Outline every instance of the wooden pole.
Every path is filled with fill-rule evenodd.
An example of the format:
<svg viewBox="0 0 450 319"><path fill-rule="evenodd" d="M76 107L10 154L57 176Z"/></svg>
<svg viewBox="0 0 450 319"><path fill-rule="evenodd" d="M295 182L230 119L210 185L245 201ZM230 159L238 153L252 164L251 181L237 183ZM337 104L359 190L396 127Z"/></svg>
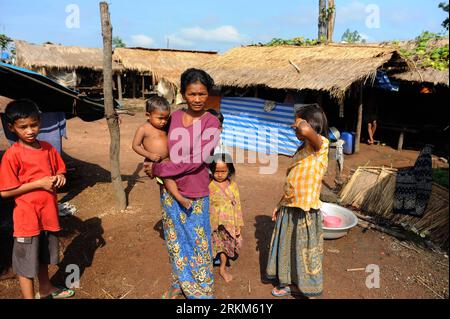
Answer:
<svg viewBox="0 0 450 319"><path fill-rule="evenodd" d="M122 93L122 89L121 74L119 73L117 73L117 82L118 94L118 98L121 103L123 98Z"/></svg>
<svg viewBox="0 0 450 319"><path fill-rule="evenodd" d="M145 99L145 77L146 76L142 75L142 98Z"/></svg>
<svg viewBox="0 0 450 319"><path fill-rule="evenodd" d="M119 160L120 150L120 131L118 119L118 116L114 110L113 103L113 96L112 83L113 79L112 72L112 27L110 21L110 16L107 2L100 2L100 8L103 43L103 81L104 101L106 117L111 139L110 150L111 178L115 194L116 206L117 210L124 210L126 207L126 198L121 177Z"/></svg>
<svg viewBox="0 0 450 319"><path fill-rule="evenodd" d="M404 135L404 131L400 131L400 135L399 136L397 150L400 151L401 151L403 147Z"/></svg>
<svg viewBox="0 0 450 319"><path fill-rule="evenodd" d="M359 87L358 115L356 131L355 138L355 142L354 140L355 146L354 153L358 153L360 148L360 144L362 125L363 105L363 84L362 81Z"/></svg>
<svg viewBox="0 0 450 319"><path fill-rule="evenodd" d="M136 74L133 74L132 79L132 98L135 99L136 97Z"/></svg>

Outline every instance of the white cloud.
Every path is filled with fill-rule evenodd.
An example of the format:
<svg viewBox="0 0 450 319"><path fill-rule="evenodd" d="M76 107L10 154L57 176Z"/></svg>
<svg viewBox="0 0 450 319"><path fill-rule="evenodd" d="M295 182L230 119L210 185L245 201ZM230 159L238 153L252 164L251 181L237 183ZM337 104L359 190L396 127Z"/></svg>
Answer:
<svg viewBox="0 0 450 319"><path fill-rule="evenodd" d="M165 37L167 39L168 37L169 41L169 47L174 47L172 46L179 47L188 47L193 46L194 43L193 42L182 38L172 34Z"/></svg>
<svg viewBox="0 0 450 319"><path fill-rule="evenodd" d="M340 23L340 24L357 21L364 21L369 13L365 12L367 5L362 3L358 1L354 1L350 3L341 7L336 6L336 23Z"/></svg>
<svg viewBox="0 0 450 319"><path fill-rule="evenodd" d="M142 47L149 47L155 44L155 42L152 38L145 35L132 35L131 37L133 46Z"/></svg>
<svg viewBox="0 0 450 319"><path fill-rule="evenodd" d="M192 40L206 41L221 42L228 42L233 43L240 42L245 40L245 36L241 35L236 29L236 28L232 26L226 25L215 29L207 30L200 27L186 28L182 29L181 33L184 38Z"/></svg>

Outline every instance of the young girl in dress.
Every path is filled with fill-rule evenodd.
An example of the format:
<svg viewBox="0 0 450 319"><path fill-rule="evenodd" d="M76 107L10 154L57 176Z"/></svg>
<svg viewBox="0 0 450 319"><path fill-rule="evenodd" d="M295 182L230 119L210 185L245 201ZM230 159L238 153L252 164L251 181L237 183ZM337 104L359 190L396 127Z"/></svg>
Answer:
<svg viewBox="0 0 450 319"><path fill-rule="evenodd" d="M272 290L272 295L279 297L300 293L307 297L314 297L322 294L323 284L323 271L322 267L323 251L323 237L322 222L320 212L320 192L323 177L327 169L329 144L327 119L321 107L317 103L300 107L296 110L295 121L292 127L295 131L298 139L303 142L294 156L292 163L288 169L282 198L272 214L272 220L276 222L271 241L267 269L267 278L278 280L278 286Z"/></svg>
<svg viewBox="0 0 450 319"><path fill-rule="evenodd" d="M242 215L240 199L238 187L236 183L233 179L235 173L235 169L230 155L223 153L214 154L214 159L210 166L212 177L209 187L210 193L210 215L212 234L212 241L213 255L216 260L220 260L220 274L226 282L232 281L232 275L226 270L226 266L230 259L235 260L238 256L242 243L241 227L244 225Z"/></svg>

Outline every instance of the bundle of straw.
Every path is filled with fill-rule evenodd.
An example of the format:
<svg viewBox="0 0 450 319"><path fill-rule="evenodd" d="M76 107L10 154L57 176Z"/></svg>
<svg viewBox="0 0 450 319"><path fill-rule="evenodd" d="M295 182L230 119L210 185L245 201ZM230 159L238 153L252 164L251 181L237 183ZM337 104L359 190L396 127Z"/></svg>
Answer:
<svg viewBox="0 0 450 319"><path fill-rule="evenodd" d="M428 238L437 244L442 247L448 247L449 237L448 225L449 223L449 194L447 189L433 183L431 196L423 216L419 217L409 215L397 214L393 213L393 206L396 183L396 169L381 167L359 167L355 172L340 194L340 202L342 205L355 207L366 215L374 217L379 222L402 227L407 230L413 231L423 237Z"/></svg>

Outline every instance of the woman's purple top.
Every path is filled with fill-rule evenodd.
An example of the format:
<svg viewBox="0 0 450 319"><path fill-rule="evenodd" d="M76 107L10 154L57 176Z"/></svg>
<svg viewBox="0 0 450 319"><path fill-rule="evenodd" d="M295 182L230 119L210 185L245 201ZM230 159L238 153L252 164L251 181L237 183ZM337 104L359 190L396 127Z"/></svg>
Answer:
<svg viewBox="0 0 450 319"><path fill-rule="evenodd" d="M205 112L202 117L188 127L184 127L183 122L183 116L185 112L182 110L177 110L171 114L171 118L168 136L168 143L170 158L169 162L155 163L153 166L153 175L164 178L169 177L175 180L181 194L189 198L195 198L204 197L209 195L209 185L210 179L206 160L212 155L220 137L219 122L217 118L208 112Z"/></svg>

